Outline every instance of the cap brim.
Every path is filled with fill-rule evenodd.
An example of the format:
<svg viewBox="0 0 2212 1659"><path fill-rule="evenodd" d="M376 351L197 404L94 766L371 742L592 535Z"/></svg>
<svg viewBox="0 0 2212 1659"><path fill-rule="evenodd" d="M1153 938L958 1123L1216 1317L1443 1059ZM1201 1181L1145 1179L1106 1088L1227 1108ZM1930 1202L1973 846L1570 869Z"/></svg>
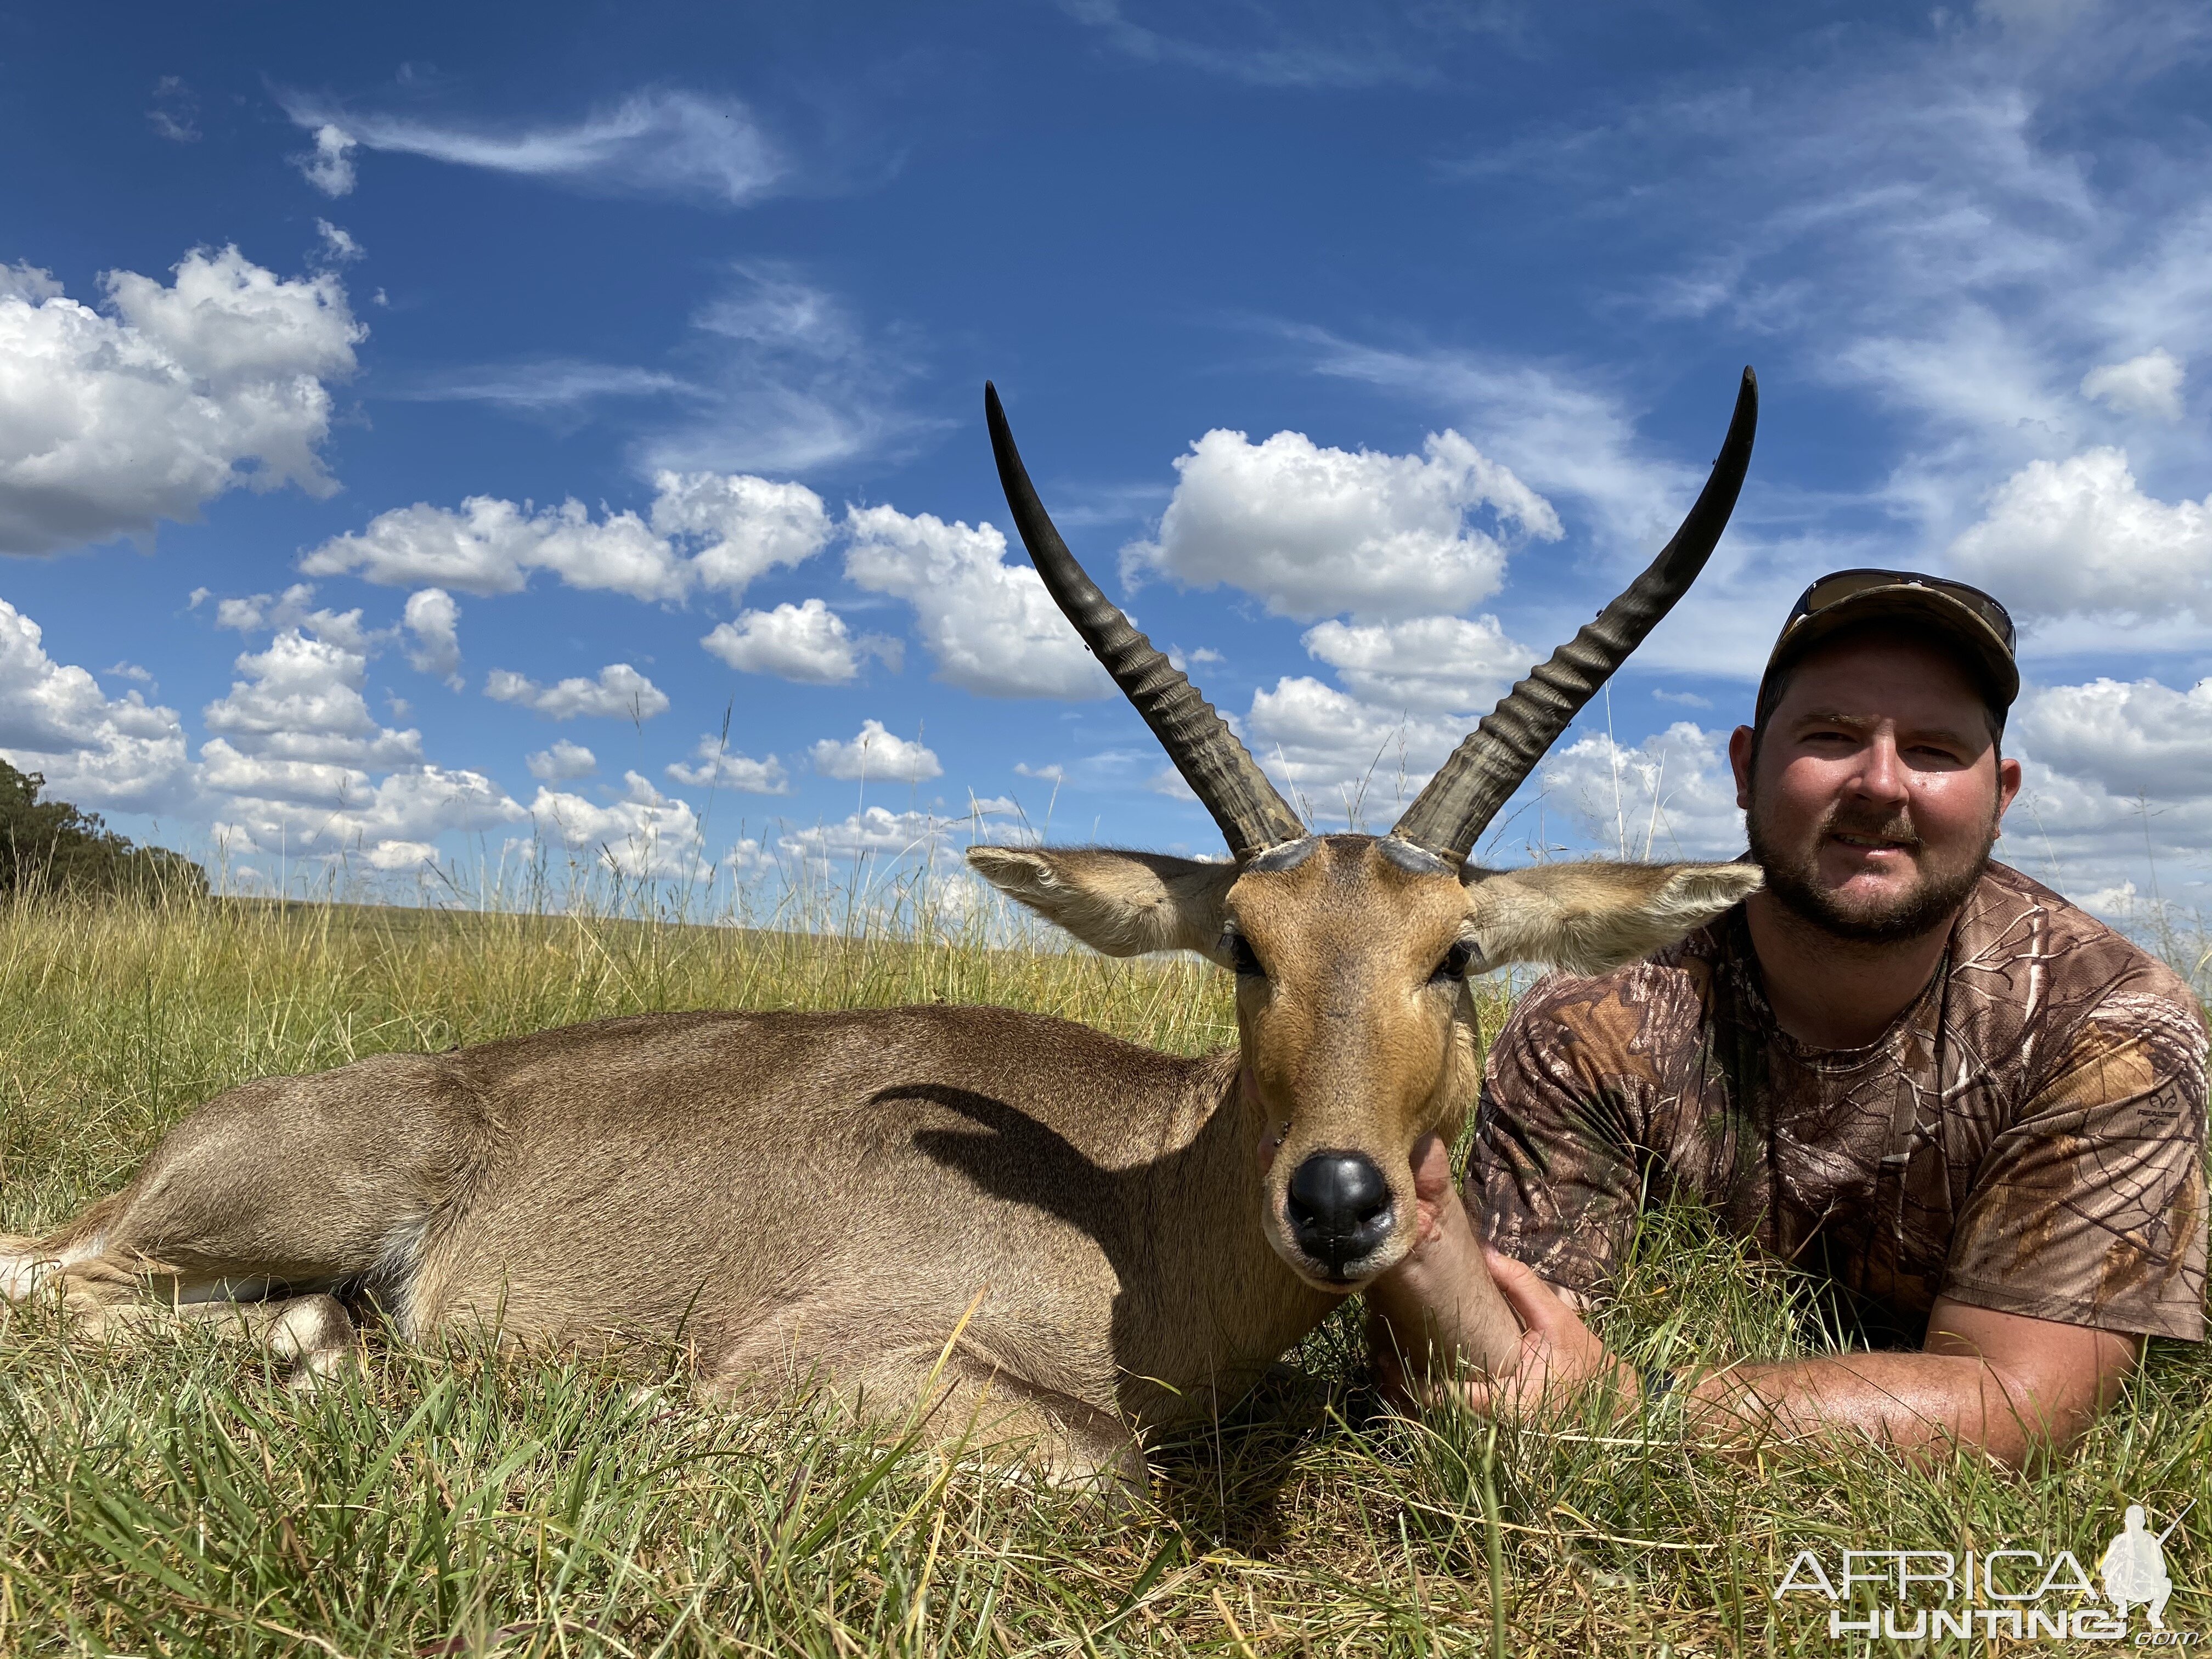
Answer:
<svg viewBox="0 0 2212 1659"><path fill-rule="evenodd" d="M1967 605L1933 586L1899 583L1864 589L1804 617L1778 641L1762 678L1762 684L1778 671L1802 658L1809 651L1845 629L1881 621L1909 623L1936 630L1956 641L1971 665L1978 672L2000 713L2009 708L2020 691L2018 668L2010 651L1992 627Z"/></svg>

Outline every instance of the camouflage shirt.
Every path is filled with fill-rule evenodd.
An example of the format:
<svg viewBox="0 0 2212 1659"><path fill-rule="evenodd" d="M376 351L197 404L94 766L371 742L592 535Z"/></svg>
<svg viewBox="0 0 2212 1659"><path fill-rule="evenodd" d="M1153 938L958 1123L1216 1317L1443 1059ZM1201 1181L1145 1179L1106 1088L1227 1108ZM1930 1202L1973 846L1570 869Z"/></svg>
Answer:
<svg viewBox="0 0 2212 1659"><path fill-rule="evenodd" d="M1597 978L1547 977L1520 1002L1487 1059L1468 1197L1496 1245L1571 1290L1597 1287L1621 1256L1644 1194L1691 1197L1771 1252L1822 1273L1848 1293L1868 1325L1901 1338L1917 1337L1936 1297L2083 1327L2201 1339L2206 1265L2206 1030L2197 1003L2177 975L2049 890L1993 864L1959 915L1945 968L1875 1042L1852 1050L1814 1050L1782 1031L1767 1004L1741 907L1657 955Z"/></svg>

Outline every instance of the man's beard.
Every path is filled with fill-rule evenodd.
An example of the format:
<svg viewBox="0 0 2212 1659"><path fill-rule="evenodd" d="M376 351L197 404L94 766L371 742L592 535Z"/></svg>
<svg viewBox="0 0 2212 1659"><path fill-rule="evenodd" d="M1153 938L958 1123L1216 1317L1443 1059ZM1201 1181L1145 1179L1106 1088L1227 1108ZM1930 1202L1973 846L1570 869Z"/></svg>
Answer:
<svg viewBox="0 0 2212 1659"><path fill-rule="evenodd" d="M1847 821L1841 803L1832 808L1802 854L1778 847L1768 834L1755 798L1746 818L1750 851L1765 872L1766 890L1795 915L1835 938L1859 943L1887 944L1918 938L1947 923L1970 895L1987 867L1996 839L1995 826L1976 850L1953 868L1929 867L1923 858L1919 881L1901 894L1870 902L1850 901L1820 884L1818 855L1830 836L1838 833L1896 843L1924 854L1924 844L1902 811L1874 824Z"/></svg>

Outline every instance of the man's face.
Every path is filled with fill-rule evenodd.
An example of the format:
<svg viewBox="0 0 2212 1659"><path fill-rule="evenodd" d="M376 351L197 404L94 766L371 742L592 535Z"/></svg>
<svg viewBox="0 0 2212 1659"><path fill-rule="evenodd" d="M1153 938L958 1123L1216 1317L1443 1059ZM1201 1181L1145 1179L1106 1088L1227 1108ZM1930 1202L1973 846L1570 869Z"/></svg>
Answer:
<svg viewBox="0 0 2212 1659"><path fill-rule="evenodd" d="M1875 941L1915 938L1947 921L1978 881L2021 776L2017 762L1996 763L1984 702L1968 675L1939 648L1913 641L1853 634L1818 648L1798 666L1759 743L1753 774L1750 727L1738 727L1729 744L1741 805L1747 810L1751 848L1778 902L1838 937Z"/></svg>

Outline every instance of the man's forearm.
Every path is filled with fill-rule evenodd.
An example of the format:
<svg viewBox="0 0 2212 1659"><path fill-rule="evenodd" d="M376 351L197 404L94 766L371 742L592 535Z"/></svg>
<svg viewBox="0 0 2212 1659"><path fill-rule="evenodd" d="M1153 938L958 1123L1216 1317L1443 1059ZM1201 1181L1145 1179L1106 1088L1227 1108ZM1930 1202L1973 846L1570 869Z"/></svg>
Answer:
<svg viewBox="0 0 2212 1659"><path fill-rule="evenodd" d="M1509 1373L1517 1358L1522 1328L1469 1243L1465 1256L1453 1261L1456 1272L1437 1273L1425 1262L1417 1262L1370 1287L1366 1296L1376 1360L1415 1388L1438 1376L1449 1376L1464 1366L1492 1376Z"/></svg>
<svg viewBox="0 0 2212 1659"><path fill-rule="evenodd" d="M1788 1362L1742 1364L1686 1379L1680 1386L1686 1429L1745 1449L1778 1441L1865 1437L1901 1451L1947 1458L1954 1444L1979 1447L2008 1465L2020 1466L2038 1449L2063 1449L2087 1427L2094 1410L2084 1402L2049 1398L1981 1358L1922 1352L1853 1354Z"/></svg>
<svg viewBox="0 0 2212 1659"><path fill-rule="evenodd" d="M1516 1364L1523 1328L1485 1267L1474 1223L1452 1177L1448 1152L1440 1137L1431 1135L1415 1146L1413 1158L1419 1219L1416 1247L1403 1263L1372 1283L1365 1291L1375 1359L1385 1376L1415 1394L1431 1380L1451 1376L1465 1367L1491 1376L1508 1374Z"/></svg>

